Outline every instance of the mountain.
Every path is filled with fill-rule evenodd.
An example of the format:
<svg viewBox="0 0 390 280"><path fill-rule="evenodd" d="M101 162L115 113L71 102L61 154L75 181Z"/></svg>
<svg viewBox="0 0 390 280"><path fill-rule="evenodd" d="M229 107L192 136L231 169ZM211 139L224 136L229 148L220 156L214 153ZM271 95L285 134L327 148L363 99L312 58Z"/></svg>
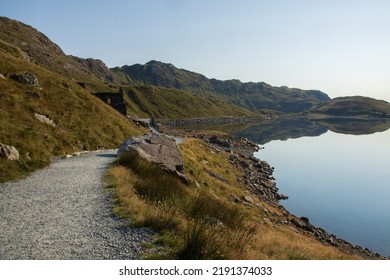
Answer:
<svg viewBox="0 0 390 280"><path fill-rule="evenodd" d="M122 86L122 88L125 93L124 98L128 111L139 117L151 117L163 119L192 118L199 118L206 117L210 118L217 117L246 116L255 116L260 117L260 115L249 111L247 109L233 105L221 99L210 97L195 96L183 91L171 88L166 88L154 86L130 86L126 87Z"/></svg>
<svg viewBox="0 0 390 280"><path fill-rule="evenodd" d="M390 103L385 101L361 96L353 96L351 97L339 97L328 101L313 109L311 113L330 115L334 116L355 117L387 118L390 118Z"/></svg>
<svg viewBox="0 0 390 280"><path fill-rule="evenodd" d="M270 110L279 111L287 113L295 113L309 110L321 104L326 101L330 100L329 96L322 92L317 90L303 90L294 88L282 87L274 87L263 82L255 83L253 82L243 83L238 80L231 80L223 81L215 79L210 79L200 74L183 69L179 69L172 64L168 64L153 60L143 65L139 64L113 68L112 71L117 75L117 79L124 84L133 85L151 85L182 90L196 96L213 96L224 100L253 111Z"/></svg>
<svg viewBox="0 0 390 280"><path fill-rule="evenodd" d="M46 68L59 74L64 75L70 78L85 79L89 79L94 78L108 82L116 82L116 75L100 60L96 59L84 59L65 54L59 46L54 43L45 35L34 28L21 22L3 17L0 17L0 49L9 53L15 57L24 59L32 63Z"/></svg>

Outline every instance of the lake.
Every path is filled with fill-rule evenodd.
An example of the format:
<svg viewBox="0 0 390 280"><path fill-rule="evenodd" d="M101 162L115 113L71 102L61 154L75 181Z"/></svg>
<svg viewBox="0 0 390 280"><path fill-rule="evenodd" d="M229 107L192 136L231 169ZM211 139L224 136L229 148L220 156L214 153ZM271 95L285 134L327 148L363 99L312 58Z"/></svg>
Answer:
<svg viewBox="0 0 390 280"><path fill-rule="evenodd" d="M390 256L390 127L390 122L379 120L372 121L347 119L331 119L318 121L300 120L275 121L262 124L226 125L207 128L222 130L248 139L261 145L265 148L255 153L256 157L266 161L275 168L274 176L281 194L289 195L289 199L281 202L288 210L296 215L308 217L312 224L323 228L329 232L356 245L368 248L385 256Z"/></svg>
<svg viewBox="0 0 390 280"><path fill-rule="evenodd" d="M289 211L299 216L307 216L313 224L321 227L343 239L347 240L356 245L360 245L390 257L390 178L389 174L390 166L390 130L385 132L359 136L339 134L329 131L317 137L305 137L283 141L278 140L272 141L264 145L265 149L254 155L266 161L275 168L274 176L281 193L288 195L289 199L281 202Z"/></svg>

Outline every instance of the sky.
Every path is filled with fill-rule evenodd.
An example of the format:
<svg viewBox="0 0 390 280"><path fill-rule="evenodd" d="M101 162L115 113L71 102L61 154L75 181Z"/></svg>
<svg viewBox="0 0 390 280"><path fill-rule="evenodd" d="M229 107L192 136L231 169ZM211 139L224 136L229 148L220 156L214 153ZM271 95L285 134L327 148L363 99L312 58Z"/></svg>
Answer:
<svg viewBox="0 0 390 280"><path fill-rule="evenodd" d="M21 21L34 27L42 32L63 49L65 53L85 58L100 58L110 67L145 63L151 60L158 60L217 79L238 79L244 82L252 81L257 82L263 81L272 85L322 90L331 97L357 95L363 95L390 101L390 0L316 0L181 0L69 0L65 1L35 0L0 0L0 15Z"/></svg>

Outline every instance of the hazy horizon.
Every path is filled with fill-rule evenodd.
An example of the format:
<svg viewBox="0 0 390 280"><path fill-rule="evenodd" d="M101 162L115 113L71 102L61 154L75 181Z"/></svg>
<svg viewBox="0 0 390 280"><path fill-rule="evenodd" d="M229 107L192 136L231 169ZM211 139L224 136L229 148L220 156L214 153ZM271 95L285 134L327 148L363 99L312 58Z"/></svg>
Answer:
<svg viewBox="0 0 390 280"><path fill-rule="evenodd" d="M207 77L223 80L238 79L244 82L263 82L276 86L287 86L291 88L316 89L323 91L331 97L361 95L390 101L390 80L387 76L390 60L390 35L388 31L390 24L390 1L310 1L306 0L292 1L261 1L251 0L243 1L201 0L109 1L68 1L64 2L43 0L34 1L18 0L3 0L0 4L1 15L29 24L46 35L63 49L65 53L86 58L90 57L103 60L109 67L128 65L156 60L173 64L177 67L203 74Z"/></svg>

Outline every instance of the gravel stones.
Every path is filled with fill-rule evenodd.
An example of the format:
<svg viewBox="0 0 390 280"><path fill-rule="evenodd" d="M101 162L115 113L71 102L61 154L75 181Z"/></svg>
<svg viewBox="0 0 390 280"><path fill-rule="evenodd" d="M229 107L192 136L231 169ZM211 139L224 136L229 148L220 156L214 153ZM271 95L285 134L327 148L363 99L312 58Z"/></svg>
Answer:
<svg viewBox="0 0 390 280"><path fill-rule="evenodd" d="M58 159L47 168L34 173L25 179L10 183L0 184L0 259L140 259L145 250L141 244L152 242L152 230L144 228L131 228L128 222L113 216L111 208L113 202L110 192L102 186L101 180L106 168L115 158L115 150L94 152L63 160Z"/></svg>

